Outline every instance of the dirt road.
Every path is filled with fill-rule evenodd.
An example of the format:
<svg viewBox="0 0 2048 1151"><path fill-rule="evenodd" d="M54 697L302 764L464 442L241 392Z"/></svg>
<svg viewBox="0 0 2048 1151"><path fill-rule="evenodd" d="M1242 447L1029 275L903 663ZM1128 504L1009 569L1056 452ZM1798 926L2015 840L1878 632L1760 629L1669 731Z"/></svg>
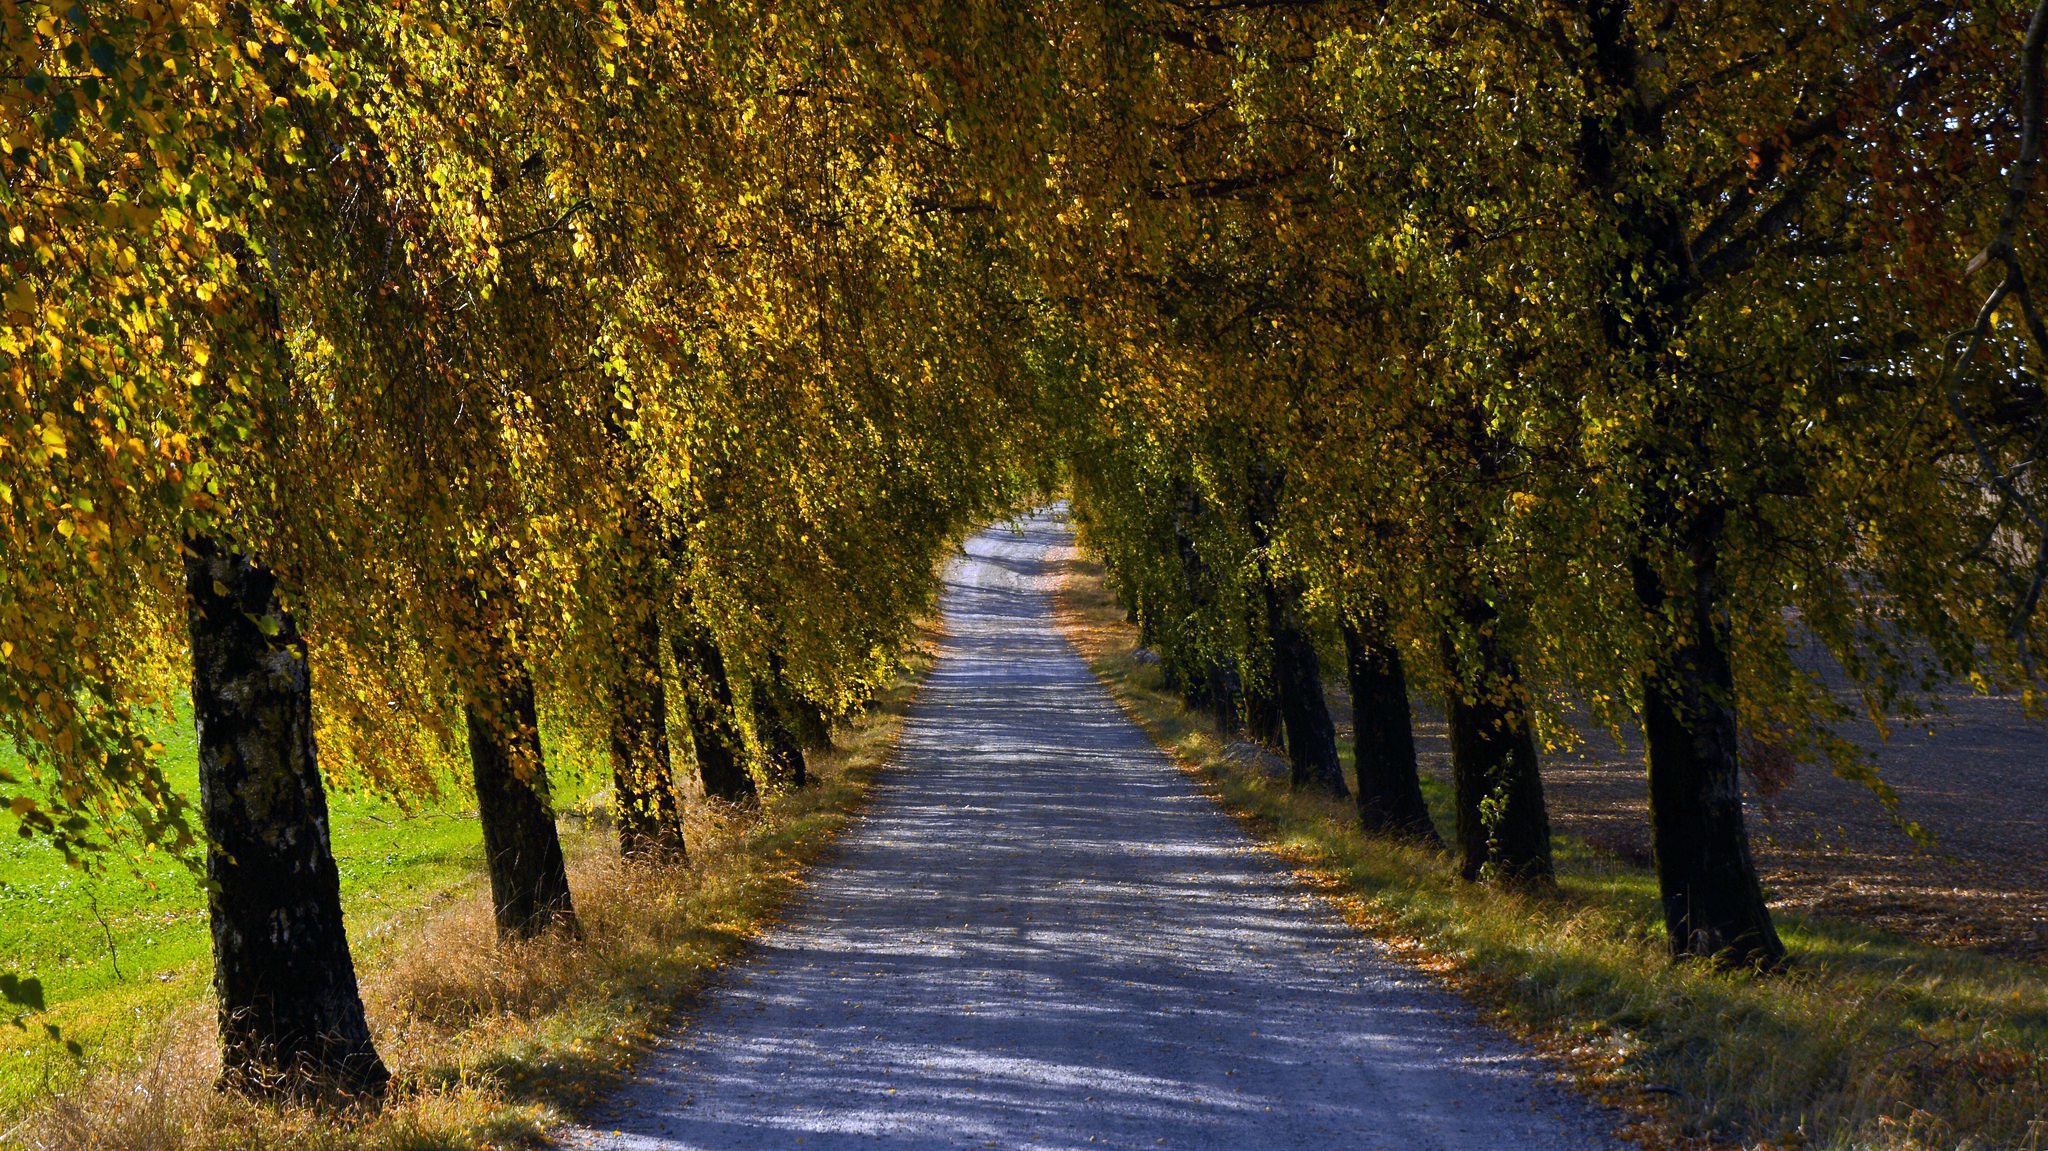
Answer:
<svg viewBox="0 0 2048 1151"><path fill-rule="evenodd" d="M1128 721L1053 624L1047 551L1069 540L1058 521L1040 517L978 535L951 572L944 605L948 637L874 804L790 915L696 1017L569 1145L634 1151L769 1148L1374 1148L1426 1151L1611 1148L1614 1118L1558 1087L1553 1070L1479 1022L1468 1005L1385 958L1282 872Z"/></svg>

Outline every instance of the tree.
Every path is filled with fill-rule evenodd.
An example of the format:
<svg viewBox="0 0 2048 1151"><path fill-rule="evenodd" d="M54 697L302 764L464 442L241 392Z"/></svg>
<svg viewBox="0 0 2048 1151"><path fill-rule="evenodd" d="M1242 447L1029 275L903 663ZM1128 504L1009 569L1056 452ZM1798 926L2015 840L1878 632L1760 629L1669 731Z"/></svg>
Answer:
<svg viewBox="0 0 2048 1151"><path fill-rule="evenodd" d="M1354 719L1354 750L1360 822L1368 831L1402 837L1433 845L1441 842L1423 798L1417 764L1406 675L1399 648L1385 630L1383 605L1371 605L1342 625Z"/></svg>
<svg viewBox="0 0 2048 1151"><path fill-rule="evenodd" d="M208 903L214 954L214 985L221 1037L222 1085L266 1095L380 1097L390 1076L372 1045L343 924L338 873L330 848L324 787L315 755L308 655L294 615L283 607L275 575L215 539L192 537L185 558L193 665L193 712L198 731L201 811L207 834Z"/></svg>
<svg viewBox="0 0 2048 1151"><path fill-rule="evenodd" d="M651 610L643 609L640 622L626 638L610 702L612 718L611 745L621 853L629 859L644 859L666 863L680 863L687 857L680 806L673 779L668 731L667 695L660 662L662 635L658 616Z"/></svg>

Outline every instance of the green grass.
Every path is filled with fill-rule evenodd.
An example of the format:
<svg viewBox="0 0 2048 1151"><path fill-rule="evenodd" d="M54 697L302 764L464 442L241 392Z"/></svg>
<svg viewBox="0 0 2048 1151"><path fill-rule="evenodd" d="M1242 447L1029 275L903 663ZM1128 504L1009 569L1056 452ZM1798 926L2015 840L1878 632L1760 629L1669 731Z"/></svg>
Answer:
<svg viewBox="0 0 2048 1151"><path fill-rule="evenodd" d="M45 840L7 835L0 848L0 969L41 979L49 1011L31 1022L51 1022L84 1047L88 1063L102 1063L131 1055L156 1022L204 997L210 977L210 942L200 875L162 853L104 862L96 873L72 867ZM467 796L453 796L407 808L372 795L329 793L331 828L348 924L359 964L386 944L398 924L470 884L482 865L480 834ZM77 1074L73 1059L36 1029L0 1028L0 1117L16 1115L54 1086ZM172 782L187 794L196 794L197 772L191 724L182 716L160 733Z"/></svg>
<svg viewBox="0 0 2048 1151"><path fill-rule="evenodd" d="M1225 742L1162 687L1158 668L1135 659L1136 638L1090 565L1082 565L1068 586L1065 619L1095 669L1140 723L1263 841L1395 952L1471 994L1500 1021L1566 1062L1586 1087L1640 1116L1633 1133L1652 1146L1847 1149L2037 1150L2048 1146L2048 970L2016 962L1932 947L1852 922L1780 915L1780 929L1795 958L1789 972L1769 977L1723 973L1666 959L1652 873L1608 859L1568 836L1558 839L1559 892L1533 897L1462 882L1445 854L1364 835L1349 805L1290 792L1284 780L1227 757ZM1446 788L1426 787L1440 828L1452 825Z"/></svg>
<svg viewBox="0 0 2048 1151"><path fill-rule="evenodd" d="M56 1148L118 1147L128 1151L237 1151L286 1147L323 1151L466 1151L543 1146L548 1129L577 1114L668 1030L675 1016L775 916L861 805L885 762L930 655L913 650L904 672L855 723L838 731L836 749L811 758L814 784L798 792L772 791L755 810L729 811L690 806L688 864L675 868L641 868L620 862L614 837L599 817L564 820L563 837L582 934L507 945L496 940L483 877L465 863L477 853L466 838L451 852L449 898L438 898L424 837L388 811L351 816L356 842L342 855L352 938L373 1036L395 1079L381 1111L349 1112L256 1103L211 1089L213 1036L196 962L187 991L168 991L160 1026L146 1012L109 1018L107 1029L130 1045L129 1058L99 1058L11 1125L0 1121L0 1144ZM391 927L366 929L372 899ZM416 882L413 894L394 893L393 883ZM389 824L381 841L362 827Z"/></svg>

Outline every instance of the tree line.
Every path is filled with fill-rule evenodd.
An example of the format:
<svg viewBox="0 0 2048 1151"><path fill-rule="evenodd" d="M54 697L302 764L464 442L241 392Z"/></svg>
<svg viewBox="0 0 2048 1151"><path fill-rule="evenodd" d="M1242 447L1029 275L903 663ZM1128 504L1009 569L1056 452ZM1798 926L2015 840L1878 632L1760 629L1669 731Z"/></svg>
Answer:
<svg viewBox="0 0 2048 1151"><path fill-rule="evenodd" d="M16 74L0 91L0 351L9 408L0 429L0 724L28 767L0 784L20 826L85 864L148 842L205 859L226 1084L260 1094L375 1096L386 1080L356 994L325 818L329 782L412 794L464 775L474 785L498 928L509 939L576 927L547 773L549 752L608 763L620 852L653 865L686 863L680 772L722 803L803 782L804 755L885 676L960 531L1064 475L1089 540L1188 701L1286 751L1298 786L1347 792L1323 685L1341 663L1356 710L1358 814L1369 831L1435 840L1416 774L1410 685L1442 697L1452 730L1457 850L1467 877L1541 888L1552 873L1539 759L1580 723L1641 733L1671 953L1766 969L1782 959L1743 830L1744 756L1803 754L1884 787L1834 725L1858 709L1887 715L1953 680L2036 695L2047 537L2039 504L2039 327L2028 291L2044 16L2015 4L1241 3L746 4L537 0L382 5L360 0L19 0L0 11ZM200 732L197 806L166 783L154 717L187 696ZM1860 690L1843 701L1793 660L1803 642L1825 645Z"/></svg>
<svg viewBox="0 0 2048 1151"><path fill-rule="evenodd" d="M1743 764L1798 755L1864 781L1916 832L1841 721L1915 714L1944 683L2016 692L2037 716L2048 538L2037 510L2044 417L2039 322L2028 292L2041 116L2042 8L2022 5L1473 3L1141 6L1058 40L1042 59L1075 109L1058 131L1063 203L1034 262L1077 346L1086 419L1070 441L1082 522L1174 686L1224 725L1285 748L1296 786L1347 793L1322 681L1346 678L1356 713L1358 813L1368 830L1437 842L1416 777L1409 685L1423 683L1446 709L1456 798L1452 842L1467 878L1546 888L1553 866L1539 760L1601 728L1642 745L1664 924L1672 956L1768 970L1784 960L1744 830ZM1796 657L1816 645L1849 676L1846 699Z"/></svg>
<svg viewBox="0 0 2048 1151"><path fill-rule="evenodd" d="M1013 445L1030 430L989 288L982 221L918 209L936 196L930 109L886 101L828 8L765 27L750 6L153 2L10 4L0 16L19 73L4 89L6 427L0 431L0 510L10 567L0 595L0 721L28 768L0 782L20 826L84 864L148 843L204 857L225 1085L263 1095L376 1097L389 1078L366 1025L342 920L324 793L330 780L406 795L472 782L498 932L509 939L577 929L548 773L550 751L608 764L619 851L634 862L685 864L682 769L716 802L752 804L762 788L803 786L806 754L883 681L936 589L935 563L966 526L1012 500L1023 479ZM197 796L171 788L151 732L187 696L199 734Z"/></svg>

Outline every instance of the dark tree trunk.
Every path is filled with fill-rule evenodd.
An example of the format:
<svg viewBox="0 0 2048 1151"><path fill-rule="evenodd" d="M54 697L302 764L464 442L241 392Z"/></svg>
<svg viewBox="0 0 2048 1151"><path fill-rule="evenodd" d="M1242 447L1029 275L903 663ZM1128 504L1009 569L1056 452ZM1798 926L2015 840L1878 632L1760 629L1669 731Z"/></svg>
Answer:
<svg viewBox="0 0 2048 1151"><path fill-rule="evenodd" d="M1249 738L1277 750L1285 750L1284 726L1278 697L1271 677L1257 680L1241 681L1239 710L1242 717L1244 734Z"/></svg>
<svg viewBox="0 0 2048 1151"><path fill-rule="evenodd" d="M1185 707L1191 710L1206 712L1212 707L1209 693L1210 681L1204 666L1198 662L1192 664L1182 659L1162 659L1165 686L1179 694Z"/></svg>
<svg viewBox="0 0 2048 1151"><path fill-rule="evenodd" d="M785 719L782 708L771 692L757 687L753 700L753 711L756 730L762 744L771 778L780 785L800 789L808 784L806 759L802 743L791 724Z"/></svg>
<svg viewBox="0 0 2048 1151"><path fill-rule="evenodd" d="M1776 967L1786 956L1764 899L1747 837L1740 789L1737 718L1725 620L1719 612L1717 577L1718 531L1709 523L1692 540L1692 582L1678 618L1689 622L1689 633L1664 646L1645 675L1644 688L1653 848L1670 951L1675 958L1705 958L1730 967ZM1662 621L1669 596L1653 564L1640 556L1631 563L1638 597L1656 621Z"/></svg>
<svg viewBox="0 0 2048 1151"><path fill-rule="evenodd" d="M1278 750L1286 750L1283 713L1284 691L1280 631L1273 576L1268 559L1282 482L1282 471L1274 461L1261 457L1248 469L1245 523L1256 546L1258 579L1263 595L1263 612L1253 609L1248 629L1255 654L1265 654L1265 676L1246 678L1243 684L1245 722L1249 736Z"/></svg>
<svg viewBox="0 0 2048 1151"><path fill-rule="evenodd" d="M1273 677L1286 733L1293 788L1318 790L1337 797L1347 797L1334 726L1321 683L1319 660L1313 642L1299 620L1299 592L1291 585L1277 587L1268 579L1265 591L1272 644Z"/></svg>
<svg viewBox="0 0 2048 1151"><path fill-rule="evenodd" d="M765 684L757 685L753 698L756 728L764 745L769 768L776 780L786 786L801 789L809 784L806 744L811 744L804 729L809 722L829 742L829 728L820 712L795 692L787 680L780 654L771 650Z"/></svg>
<svg viewBox="0 0 2048 1151"><path fill-rule="evenodd" d="M800 747L811 752L831 751L834 746L831 720L822 708L807 698L792 692L783 699L788 720L797 735Z"/></svg>
<svg viewBox="0 0 2048 1151"><path fill-rule="evenodd" d="M687 857L682 811L674 783L667 719L666 691L660 665L661 628L658 614L648 609L625 641L618 675L612 687L611 747L621 855L627 859L666 864L682 863Z"/></svg>
<svg viewBox="0 0 2048 1151"><path fill-rule="evenodd" d="M1126 615L1137 625L1139 633L1139 647L1148 651L1159 652L1163 646L1158 632L1156 613L1148 609L1137 592L1133 590L1130 594L1131 603Z"/></svg>
<svg viewBox="0 0 2048 1151"><path fill-rule="evenodd" d="M744 747L737 724L734 697L722 654L712 633L700 623L689 619L679 629L673 652L684 687L689 723L702 786L707 797L734 803L752 803L758 800L758 788L745 762Z"/></svg>
<svg viewBox="0 0 2048 1151"><path fill-rule="evenodd" d="M1207 663L1207 707L1214 718L1220 733L1229 736L1239 735L1243 727L1243 701L1236 668L1229 660L1215 659Z"/></svg>
<svg viewBox="0 0 2048 1151"><path fill-rule="evenodd" d="M379 1098L390 1079L369 1034L345 931L322 779L317 764L307 652L293 616L280 603L274 573L210 538L188 538L185 559L203 826L207 837L208 900L222 1059L221 1086L270 1096Z"/></svg>
<svg viewBox="0 0 2048 1151"><path fill-rule="evenodd" d="M1702 957L1732 966L1774 967L1784 958L1750 854L1741 806L1732 669L1718 573L1722 512L1698 510L1683 517L1665 492L1689 491L1697 508L1729 467L1711 444L1705 398L1713 395L1676 351L1690 323L1692 302L1699 285L1683 208L1667 196L1645 195L1639 173L1657 166L1669 145L1663 114L1668 102L1636 98L1664 81L1648 78L1654 54L1642 51L1638 23L1624 3L1590 9L1586 29L1592 50L1581 56L1590 104L1576 150L1580 178L1590 203L1612 214L1617 236L1600 317L1605 338L1620 362L1641 364L1641 392L1658 398L1642 444L1641 490L1655 494L1643 511L1644 549L1672 542L1685 551L1692 586L1677 590L1677 604L1648 553L1631 557L1631 575L1652 629L1666 634L1643 681L1655 858L1670 948L1674 957ZM1790 227L1760 231L1752 246L1801 231L1795 213ZM1788 156L1779 173L1807 170ZM1834 148L1825 136L1814 147Z"/></svg>
<svg viewBox="0 0 2048 1151"><path fill-rule="evenodd" d="M1377 624L1346 619L1343 628L1353 708L1358 807L1362 826L1368 831L1439 845L1441 840L1433 824L1421 791L1405 672L1399 650Z"/></svg>
<svg viewBox="0 0 2048 1151"><path fill-rule="evenodd" d="M1469 880L1483 878L1518 886L1547 886L1554 877L1548 825L1533 722L1518 670L1493 633L1497 614L1483 599L1468 599L1460 611L1470 646L1461 649L1458 636L1446 630L1443 645L1449 681L1448 710L1462 875Z"/></svg>
<svg viewBox="0 0 2048 1151"><path fill-rule="evenodd" d="M1179 691L1187 708L1214 713L1220 729L1235 731L1234 698L1218 697L1216 663L1203 644L1189 642L1190 624L1198 629L1213 600L1213 584L1196 541L1197 527L1205 512L1200 490L1184 478L1175 478L1177 500L1172 513L1172 538L1186 610L1172 651L1162 653L1169 686Z"/></svg>
<svg viewBox="0 0 2048 1151"><path fill-rule="evenodd" d="M531 679L515 657L494 658L494 666L479 671L484 684L478 697L465 703L469 747L498 933L504 939L529 939L555 926L577 931L561 844L550 804Z"/></svg>
<svg viewBox="0 0 2048 1151"><path fill-rule="evenodd" d="M1276 750L1285 751L1284 727L1274 677L1271 670L1270 643L1263 620L1255 620L1249 631L1253 645L1265 642L1267 660L1264 674L1242 662L1238 664L1237 686L1238 710L1243 734L1246 738ZM1254 651L1248 658L1255 659L1261 653Z"/></svg>

